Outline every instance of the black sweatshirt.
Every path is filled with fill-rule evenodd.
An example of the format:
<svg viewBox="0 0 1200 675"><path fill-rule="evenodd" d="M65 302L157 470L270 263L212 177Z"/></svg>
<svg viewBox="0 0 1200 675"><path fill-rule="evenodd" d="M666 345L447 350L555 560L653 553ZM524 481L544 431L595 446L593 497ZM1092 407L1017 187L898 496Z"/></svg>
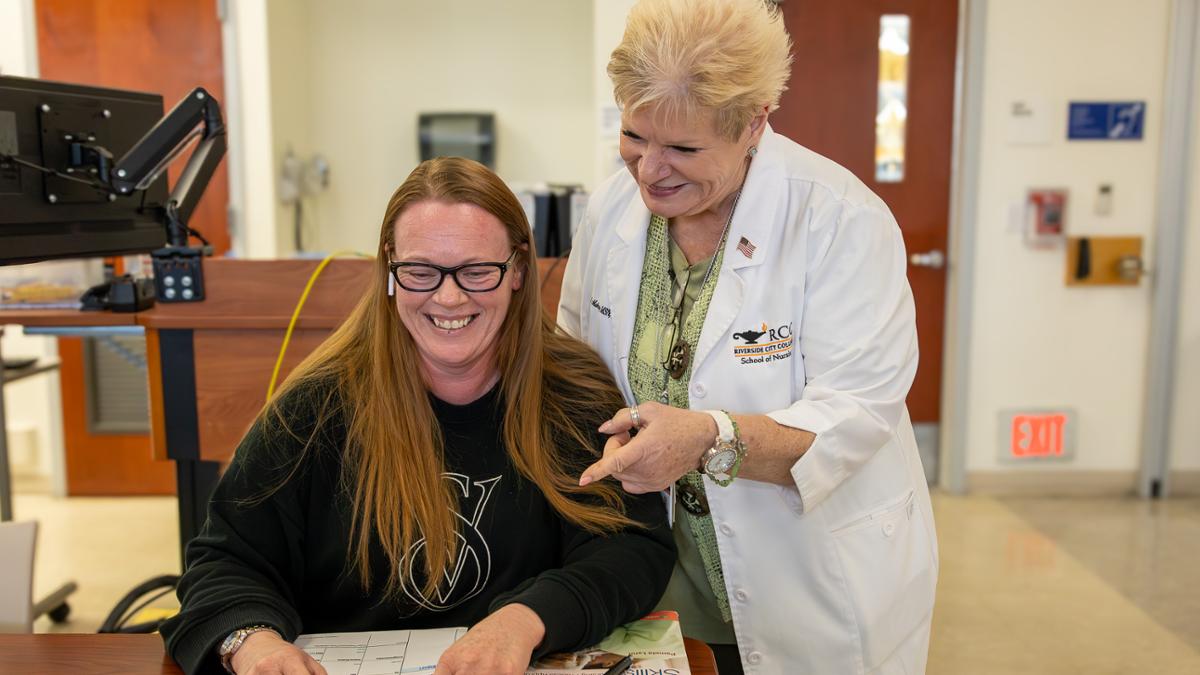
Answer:
<svg viewBox="0 0 1200 675"><path fill-rule="evenodd" d="M422 596L424 556L404 556L414 574L404 582L404 598L393 603L383 596L388 564L377 538L372 546L372 589L364 593L350 555L351 500L340 484L345 425L339 417L322 424L303 460L296 464L305 440L313 432L321 388L296 388L280 402L295 436L260 418L250 430L212 496L204 529L186 548L187 568L178 588L182 611L161 627L168 651L187 673L222 672L215 651L228 633L253 623L273 626L287 641L308 633L471 626L505 604L520 603L531 607L545 624L545 637L535 654L594 645L616 626L649 613L665 589L676 557L660 495L624 496L628 516L650 528L630 528L609 537L595 536L560 518L537 488L511 467L502 441L503 407L496 388L471 404L455 406L430 397L445 440L445 474L459 497L459 553L433 597ZM599 450L603 442L590 413L581 415ZM571 470L576 474L596 458L580 450ZM262 501L265 490L281 483L282 487Z"/></svg>

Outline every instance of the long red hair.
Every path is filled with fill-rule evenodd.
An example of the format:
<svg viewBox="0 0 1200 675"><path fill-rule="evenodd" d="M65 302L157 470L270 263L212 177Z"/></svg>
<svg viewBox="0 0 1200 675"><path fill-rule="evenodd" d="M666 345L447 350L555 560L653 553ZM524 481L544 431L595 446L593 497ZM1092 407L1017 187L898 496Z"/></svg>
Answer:
<svg viewBox="0 0 1200 675"><path fill-rule="evenodd" d="M524 273L524 282L514 295L499 334L497 354L504 403L504 443L513 466L545 495L548 502L563 518L590 531L608 533L633 524L624 514L619 493L611 484L595 483L580 489L576 478L583 467L566 462L566 455L597 454L590 431L624 402L602 360L586 345L560 332L542 307L530 226L517 198L497 176L481 164L461 158L438 158L421 163L391 196L381 225L375 269L368 289L347 320L294 370L263 412L288 427L277 402L290 391L316 381L336 382L336 395L327 398L319 419L342 415L347 427L342 483L353 502L351 561L365 589L370 587L369 551L373 538L381 544L390 566L386 594L392 598L400 594L403 554L424 537L425 593L432 592L457 552L455 497L444 480L443 440L427 396L414 340L404 327L387 292L388 262L394 246L394 224L408 206L426 200L475 204L500 219L517 254L512 264Z"/></svg>

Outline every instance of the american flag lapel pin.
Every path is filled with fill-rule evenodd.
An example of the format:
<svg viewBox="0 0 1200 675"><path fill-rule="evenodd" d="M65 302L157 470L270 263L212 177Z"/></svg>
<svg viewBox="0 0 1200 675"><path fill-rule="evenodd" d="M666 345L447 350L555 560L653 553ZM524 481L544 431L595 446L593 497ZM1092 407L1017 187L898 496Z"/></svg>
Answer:
<svg viewBox="0 0 1200 675"><path fill-rule="evenodd" d="M747 238L743 236L738 243L737 248L746 258L751 259L757 247L751 243Z"/></svg>

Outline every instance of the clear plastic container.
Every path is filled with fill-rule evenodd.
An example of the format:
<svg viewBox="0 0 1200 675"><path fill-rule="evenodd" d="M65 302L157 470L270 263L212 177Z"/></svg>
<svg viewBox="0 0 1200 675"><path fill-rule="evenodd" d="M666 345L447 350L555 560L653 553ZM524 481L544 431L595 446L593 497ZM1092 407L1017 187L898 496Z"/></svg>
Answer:
<svg viewBox="0 0 1200 675"><path fill-rule="evenodd" d="M51 261L13 266L0 266L0 310L19 309L80 308L80 296L85 290L103 280L103 268L100 259Z"/></svg>

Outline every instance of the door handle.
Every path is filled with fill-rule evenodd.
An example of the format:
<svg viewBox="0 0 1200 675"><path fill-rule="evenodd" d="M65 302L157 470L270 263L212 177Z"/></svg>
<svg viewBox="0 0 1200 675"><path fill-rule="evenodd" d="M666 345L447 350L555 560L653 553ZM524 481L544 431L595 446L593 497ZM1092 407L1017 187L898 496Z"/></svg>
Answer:
<svg viewBox="0 0 1200 675"><path fill-rule="evenodd" d="M914 253L910 255L910 262L913 267L926 267L936 269L940 269L944 267L946 262L944 253L940 250L935 249L930 251L918 253Z"/></svg>

